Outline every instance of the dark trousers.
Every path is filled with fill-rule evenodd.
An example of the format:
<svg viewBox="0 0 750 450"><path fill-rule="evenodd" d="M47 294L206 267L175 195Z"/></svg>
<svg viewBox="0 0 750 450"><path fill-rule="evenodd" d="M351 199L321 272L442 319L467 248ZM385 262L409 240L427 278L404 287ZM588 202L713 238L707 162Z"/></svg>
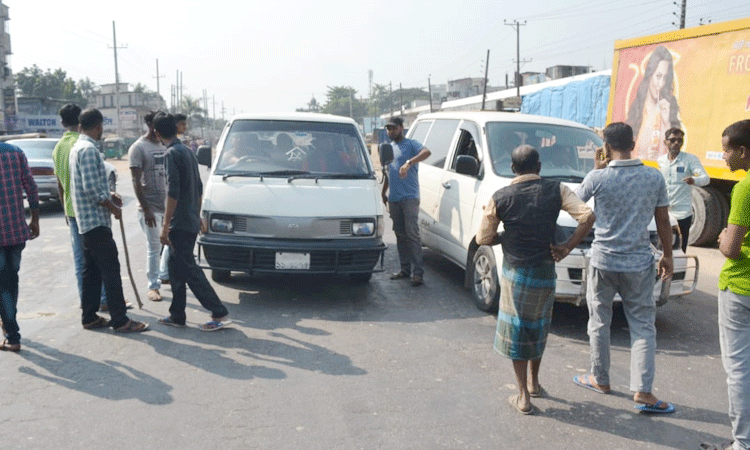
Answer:
<svg viewBox="0 0 750 450"><path fill-rule="evenodd" d="M401 271L408 274L412 274L416 276L423 276L423 260L421 243L419 233L418 217L419 209L419 198L411 198L389 203L390 214L393 224L393 228L397 241L397 248L400 261Z"/></svg>
<svg viewBox="0 0 750 450"><path fill-rule="evenodd" d="M169 237L172 245L168 265L172 295L172 302L169 310L171 318L177 323L184 324L186 320L186 285L189 286L194 295L203 307L211 311L212 318L216 319L228 315L228 311L222 303L207 279L202 269L196 264L193 252L197 234L180 230L170 230Z"/></svg>
<svg viewBox="0 0 750 450"><path fill-rule="evenodd" d="M20 270L21 254L26 244L20 244L9 246L0 246L0 318L3 324L4 334L9 344L14 345L20 343L20 338L19 327L17 321L17 306L19 287L19 282L18 271Z"/></svg>
<svg viewBox="0 0 750 450"><path fill-rule="evenodd" d="M82 323L87 324L96 320L101 298L101 286L104 286L111 319L109 324L112 328L117 328L127 323L129 319L126 314L126 307L123 293L117 247L109 227L99 226L83 234L83 246L84 264L82 276L82 291L81 295L82 313Z"/></svg>
<svg viewBox="0 0 750 450"><path fill-rule="evenodd" d="M682 239L682 249L685 253L688 245L689 231L693 219L693 215L688 217L677 221L679 229L681 233Z"/></svg>

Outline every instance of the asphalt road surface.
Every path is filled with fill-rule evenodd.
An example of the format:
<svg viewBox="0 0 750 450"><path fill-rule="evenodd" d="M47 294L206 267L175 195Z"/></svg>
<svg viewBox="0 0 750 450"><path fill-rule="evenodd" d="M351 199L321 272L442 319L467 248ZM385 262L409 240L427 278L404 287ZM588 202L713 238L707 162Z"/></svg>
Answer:
<svg viewBox="0 0 750 450"><path fill-rule="evenodd" d="M701 276L697 292L660 308L657 319L658 341L655 395L677 405L676 414L652 416L636 413L628 388L629 344L627 324L621 311L616 312L612 336L612 395L605 396L574 386L571 378L588 370L587 310L566 305L557 305L540 377L549 397L535 400L537 415L521 416L507 404L507 397L516 391L511 363L491 350L496 318L477 310L462 285L463 271L427 251L425 285L413 289L406 281L389 281L388 272L376 274L369 284L357 285L344 278L270 277L233 276L231 282L213 285L231 313L232 327L213 334L197 330L208 314L188 293L188 329L161 327L155 320L168 314L170 289L161 290L166 300L157 304L146 299L145 238L137 222L136 205L126 161L114 161L120 174L118 189L125 199L124 216L128 247L145 308L131 310L130 317L151 322L151 331L130 336L82 329L67 227L58 204L42 205L41 236L27 245L22 261L18 318L22 335L22 353L0 353L0 449L203 449L207 448L258 449L694 449L703 441L722 442L730 437L724 372L721 365L716 318L716 279L723 259L716 249L690 248L701 260ZM126 298L134 301L124 262L119 226L114 222ZM387 271L397 270L394 234L388 229Z"/></svg>

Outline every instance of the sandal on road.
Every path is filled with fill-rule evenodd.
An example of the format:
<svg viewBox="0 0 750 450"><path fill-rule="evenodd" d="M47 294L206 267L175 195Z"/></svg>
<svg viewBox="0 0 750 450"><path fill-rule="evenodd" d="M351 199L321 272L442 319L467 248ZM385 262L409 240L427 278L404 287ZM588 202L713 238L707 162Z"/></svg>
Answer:
<svg viewBox="0 0 750 450"><path fill-rule="evenodd" d="M183 323L179 323L172 319L171 316L167 316L156 321L160 324L181 328L185 328L185 324Z"/></svg>
<svg viewBox="0 0 750 450"><path fill-rule="evenodd" d="M229 321L212 320L200 326L200 331L216 331L225 328L229 323Z"/></svg>
<svg viewBox="0 0 750 450"><path fill-rule="evenodd" d="M130 320L123 325L119 327L114 329L115 332L127 333L134 332L142 332L147 330L149 326L147 323L135 321L134 320Z"/></svg>
<svg viewBox="0 0 750 450"><path fill-rule="evenodd" d="M97 316L97 318L91 322L84 324L83 323L83 328L87 330L92 330L97 329L104 328L108 327L108 320L103 317L99 316Z"/></svg>
<svg viewBox="0 0 750 450"><path fill-rule="evenodd" d="M4 340L0 346L0 351L5 351L16 352L16 353L20 351L21 347L20 343L16 344L11 344L6 340Z"/></svg>
<svg viewBox="0 0 750 450"><path fill-rule="evenodd" d="M591 374L585 374L583 375L578 375L573 378L573 382L577 385L601 394L609 394L611 389L607 388L603 388L598 385L593 375Z"/></svg>
<svg viewBox="0 0 750 450"><path fill-rule="evenodd" d="M674 405L670 403L659 400L653 405L645 404L637 404L633 406L637 409L642 412L651 413L673 413L676 409Z"/></svg>
<svg viewBox="0 0 750 450"><path fill-rule="evenodd" d="M508 399L509 404L515 408L519 413L525 415L529 415L533 414L534 410L534 406L530 404L527 410L522 409L519 403L520 399L520 395L511 395Z"/></svg>
<svg viewBox="0 0 750 450"><path fill-rule="evenodd" d="M162 301L162 297L158 289L152 289L148 291L147 296L150 301L158 302Z"/></svg>

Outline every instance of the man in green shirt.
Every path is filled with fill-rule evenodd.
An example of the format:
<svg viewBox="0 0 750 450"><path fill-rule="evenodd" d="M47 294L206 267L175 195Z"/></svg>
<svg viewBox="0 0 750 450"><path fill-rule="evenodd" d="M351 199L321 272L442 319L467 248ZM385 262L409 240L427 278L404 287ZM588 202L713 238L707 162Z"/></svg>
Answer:
<svg viewBox="0 0 750 450"><path fill-rule="evenodd" d="M719 249L727 259L719 276L718 315L722 360L727 376L729 408L729 416L733 430L734 442L718 447L722 449L745 450L750 449L750 232L750 176L746 175L744 179L734 186L731 198L731 205L727 228L723 230L719 237ZM731 125L725 129L722 136L723 158L731 171L750 169L750 120L742 120Z"/></svg>
<svg viewBox="0 0 750 450"><path fill-rule="evenodd" d="M62 124L66 131L61 139L54 148L52 156L55 168L54 170L58 180L58 187L64 208L66 221L69 225L79 296L80 300L82 289L82 275L84 263L82 238L79 232L73 208L70 184L69 154L71 149L78 139L79 116L82 108L70 103L63 106L59 112ZM102 286L101 303L102 307L106 310L106 295Z"/></svg>

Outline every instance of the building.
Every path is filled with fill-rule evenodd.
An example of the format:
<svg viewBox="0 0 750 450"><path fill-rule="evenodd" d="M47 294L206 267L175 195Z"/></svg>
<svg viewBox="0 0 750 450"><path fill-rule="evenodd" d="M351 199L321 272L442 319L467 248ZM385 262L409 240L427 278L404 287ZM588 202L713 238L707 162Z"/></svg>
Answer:
<svg viewBox="0 0 750 450"><path fill-rule="evenodd" d="M448 81L447 94L447 99L448 101L482 94L484 89L485 82L485 78L462 78L464 79L450 80Z"/></svg>
<svg viewBox="0 0 750 450"><path fill-rule="evenodd" d="M546 69L546 73L547 79L552 80L590 73L592 69L588 66L579 66L557 65L558 66L553 66Z"/></svg>
<svg viewBox="0 0 750 450"><path fill-rule="evenodd" d="M119 87L120 110L119 125L121 137L130 138L136 138L145 132L143 118L150 110L166 110L167 106L163 98L154 92L139 92L131 91L128 84L120 82ZM116 83L100 85L100 90L89 104L100 110L104 118L104 135L117 135L118 129Z"/></svg>

